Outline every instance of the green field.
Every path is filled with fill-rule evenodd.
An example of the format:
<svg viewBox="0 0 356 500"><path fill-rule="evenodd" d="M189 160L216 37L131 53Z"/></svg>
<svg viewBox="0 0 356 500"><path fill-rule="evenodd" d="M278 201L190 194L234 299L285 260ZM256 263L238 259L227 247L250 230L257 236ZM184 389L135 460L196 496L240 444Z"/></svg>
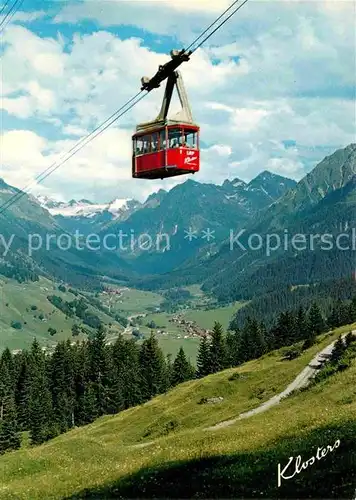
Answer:
<svg viewBox="0 0 356 500"><path fill-rule="evenodd" d="M151 330L146 324L154 321L157 327L155 331L162 330L168 333L168 335L164 335L157 333L157 337L160 346L165 354L171 354L174 359L180 347L184 348L186 355L190 358L192 363L195 365L200 339L196 337L190 338L184 338L185 334L183 329L175 323L168 321L175 315L162 312L150 312L146 308L158 308L163 300L162 296L156 293L141 291L133 289L123 289L123 296L111 296L104 294L100 294L100 300L107 305L111 305L112 310L126 317L132 317L138 314L145 314L137 328L146 337L150 335ZM200 303L201 299L204 295L199 286L193 286L188 288L194 297L193 302Z"/></svg>
<svg viewBox="0 0 356 500"><path fill-rule="evenodd" d="M165 354L171 354L173 360L181 347L183 347L186 355L190 360L193 365L196 365L196 360L199 346L200 342L200 339L196 337L190 338L180 338L169 335L165 336L157 336L159 344Z"/></svg>
<svg viewBox="0 0 356 500"><path fill-rule="evenodd" d="M256 407L285 388L314 356L341 333L351 328L345 328L333 333L320 336L317 344L292 361L282 361L282 351L277 351L236 368L183 384L143 405L125 411L115 416L102 417L91 425L73 430L39 447L20 450L3 456L0 477L2 499L61 499L88 498L287 498L351 498L355 490L354 474L356 463L355 433L356 425L356 362L352 367L329 378L305 391L299 391L266 412L237 422L231 426L214 431L205 430L207 427ZM315 454L318 446L333 445L337 439L341 440L339 448L292 479L285 481L280 489L277 485L277 465L287 463L290 456L301 455L305 461ZM222 396L224 401L215 405L199 404L201 397ZM240 374L239 378L230 379L235 372Z"/></svg>
<svg viewBox="0 0 356 500"><path fill-rule="evenodd" d="M115 296L113 297L103 294L100 297L102 301L108 305L110 301L112 306L117 312L125 313L126 315L142 313L146 312L148 307L159 307L159 306L163 299L159 294L133 289L126 289L123 287L114 287L123 290L123 293L122 297Z"/></svg>
<svg viewBox="0 0 356 500"><path fill-rule="evenodd" d="M137 328L146 338L151 334L151 329L145 325L153 320L157 326L155 330L159 344L165 355L171 354L173 359L174 359L180 348L182 346L188 358L190 358L191 362L195 365L200 341L199 337L184 338L185 334L179 325L168 321L173 316L166 313L152 313L142 318L142 324L137 326ZM166 334L157 333L162 330Z"/></svg>
<svg viewBox="0 0 356 500"><path fill-rule="evenodd" d="M27 348L32 342L35 336L43 346L53 346L57 341L72 338L71 326L75 323L80 323L79 319L68 318L48 301L47 295L56 295L67 301L72 301L76 298L72 293L59 291L58 286L51 281L41 277L39 282L18 283L14 280L0 278L0 350L8 346L11 350ZM89 310L95 314L106 324L113 323L110 334L117 334L123 329L111 317L90 305ZM10 325L14 320L22 323L22 329L15 329ZM49 327L56 329L58 334L51 336L48 332ZM36 306L37 310L32 310L30 306ZM42 313L44 320L38 319Z"/></svg>
<svg viewBox="0 0 356 500"><path fill-rule="evenodd" d="M188 310L184 312L184 316L189 320L195 321L200 327L207 329L212 329L215 321L221 323L226 331L233 316L239 309L246 304L241 302L237 302L234 304L229 306L206 310Z"/></svg>
<svg viewBox="0 0 356 500"><path fill-rule="evenodd" d="M47 347L52 347L60 340L72 338L71 329L74 323L80 324L80 320L67 317L47 300L48 295L58 295L64 300L71 301L76 298L72 293L59 291L57 284L42 277L39 282L19 283L15 280L0 278L0 351L6 347L12 350L28 348L35 337L39 340L40 344ZM139 314L147 314L138 329L146 336L150 334L150 329L145 325L150 321L154 321L159 329L167 331L169 335L157 335L159 343L165 354L170 354L175 357L180 347L183 346L188 357L195 363L199 342L199 338L184 338L184 332L179 326L168 321L172 315L165 313L148 312L147 308L158 308L164 298L159 294L120 287L123 291L122 296L104 294L100 294L99 299L104 306L109 306L112 314L119 314L127 318ZM107 340L113 342L122 329L112 317L91 305L89 309L103 321L107 328ZM198 286L189 287L197 302L203 295ZM18 330L10 326L13 321L22 323L22 328ZM49 336L48 327L54 328L57 332L54 336ZM86 338L81 335L74 340ZM86 292L85 296L95 296ZM43 315L44 320L39 319L39 315ZM32 306L36 306L37 310L32 310Z"/></svg>

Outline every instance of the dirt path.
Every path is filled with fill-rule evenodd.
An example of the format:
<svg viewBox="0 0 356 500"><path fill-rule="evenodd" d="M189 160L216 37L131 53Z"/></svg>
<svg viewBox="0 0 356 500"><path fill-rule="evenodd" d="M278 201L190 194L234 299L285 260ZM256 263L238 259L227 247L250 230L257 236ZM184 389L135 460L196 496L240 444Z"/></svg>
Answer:
<svg viewBox="0 0 356 500"><path fill-rule="evenodd" d="M331 354L334 345L336 341L334 341L316 355L312 360L285 390L279 394L274 396L255 409L249 411L241 414L236 418L229 420L223 421L213 426L206 428L206 430L212 431L227 427L233 424L237 421L263 412L280 403L281 400L295 390L307 386L310 381L315 375L322 362ZM352 334L356 335L356 330L354 330ZM348 334L345 334L341 337L343 338Z"/></svg>
<svg viewBox="0 0 356 500"><path fill-rule="evenodd" d="M131 320L137 317L144 317L147 315L144 313L137 313L139 314L134 314L130 316L127 317L128 324L125 328L123 332L123 334L131 334L134 328L133 326L130 326Z"/></svg>

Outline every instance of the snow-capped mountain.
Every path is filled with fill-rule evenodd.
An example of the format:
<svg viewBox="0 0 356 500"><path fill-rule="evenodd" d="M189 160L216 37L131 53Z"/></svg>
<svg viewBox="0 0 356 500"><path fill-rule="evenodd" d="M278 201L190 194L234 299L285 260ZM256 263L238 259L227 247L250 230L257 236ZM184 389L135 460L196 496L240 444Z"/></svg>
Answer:
<svg viewBox="0 0 356 500"><path fill-rule="evenodd" d="M256 213L277 200L286 190L295 186L296 182L265 171L248 183L238 178L224 181L223 185L205 184L196 182L190 179L168 191L161 190L150 195L144 203L129 199L116 199L108 203L96 204L86 199L72 200L66 203L43 197L38 197L39 203L48 210L62 228L70 232L79 230L81 234L87 234L109 230L123 228L127 231L133 229L138 232L159 232L163 227L171 233L173 229L177 224L177 217L180 222L180 227L193 227L197 218L204 220L215 221L218 227L225 228L224 224L234 220L246 222ZM223 217L223 223L219 218Z"/></svg>
<svg viewBox="0 0 356 500"><path fill-rule="evenodd" d="M81 217L92 218L99 214L106 212L112 216L112 219L117 219L141 204L135 200L129 199L116 199L108 203L100 204L96 204L86 199L76 200L71 200L67 203L54 200L44 196L38 196L37 198L42 207L47 209L52 216L73 217Z"/></svg>
<svg viewBox="0 0 356 500"><path fill-rule="evenodd" d="M45 196L38 196L37 200L41 206L47 210L57 221L62 228L70 232L79 230L81 234L88 234L99 231L103 225L107 225L114 221L120 222L126 220L130 215L133 212L141 206L140 202L130 199L116 199L108 203L94 203L87 199L75 200L73 199L68 202L61 202Z"/></svg>

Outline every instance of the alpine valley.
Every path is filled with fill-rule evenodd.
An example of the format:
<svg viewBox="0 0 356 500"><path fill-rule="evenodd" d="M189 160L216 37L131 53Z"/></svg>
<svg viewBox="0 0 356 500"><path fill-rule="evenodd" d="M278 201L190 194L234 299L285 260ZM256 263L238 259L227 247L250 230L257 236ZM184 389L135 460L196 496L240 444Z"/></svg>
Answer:
<svg viewBox="0 0 356 500"><path fill-rule="evenodd" d="M13 234L12 244L2 253L0 272L4 277L22 280L34 280L41 276L88 290L102 290L103 284L109 280L133 288L161 294L173 287L200 286L203 293L218 305L226 305L239 301L249 303L237 313L242 317L257 314L269 318L286 308L301 302L307 306L317 296L321 296L325 304L337 289L330 284L345 280L350 283L356 265L352 244L342 251L334 246L325 251L316 236L313 248L307 247L301 252L282 244L268 253L265 246L251 250L247 238L256 233L264 243L269 235L274 235L274 245L278 235L282 241L286 234L292 236L301 233L308 236L322 234L338 235L344 232L351 240L356 218L356 144L351 144L319 162L312 171L299 182L265 171L248 183L239 179L227 180L221 185L199 183L189 179L168 191L161 190L149 196L144 202L128 199L117 199L107 203L96 204L88 200L72 200L68 203L24 194L0 214L0 242L4 248ZM83 241L89 234L96 234L101 242L106 235L121 233L132 236L135 241L143 233L153 236L165 233L169 238L169 250L145 249L137 245L129 246L127 251L106 249L102 246L95 250L79 249L73 244L65 251L56 242L61 234L73 239L77 231ZM28 235L35 234L45 242L49 233L57 236L52 239L48 249L43 244L28 255ZM4 204L20 191L0 181L0 204ZM231 236L241 233L238 245Z"/></svg>
<svg viewBox="0 0 356 500"><path fill-rule="evenodd" d="M356 289L355 270L356 172L356 143L322 160L298 183L265 170L249 183L239 179L227 180L220 185L198 183L189 179L168 191L159 190L142 202L125 198L99 204L84 199L65 202L25 194L0 181L0 292L0 410L1 497L34 499L93 498L265 498L307 498L350 498L355 489L355 459ZM141 234L168 236L169 248L148 250L137 244ZM129 237L128 250L106 248L99 243L120 234ZM307 244L301 249L284 242L296 235ZM300 463L314 453L312 468ZM327 443L339 443L329 455Z"/></svg>

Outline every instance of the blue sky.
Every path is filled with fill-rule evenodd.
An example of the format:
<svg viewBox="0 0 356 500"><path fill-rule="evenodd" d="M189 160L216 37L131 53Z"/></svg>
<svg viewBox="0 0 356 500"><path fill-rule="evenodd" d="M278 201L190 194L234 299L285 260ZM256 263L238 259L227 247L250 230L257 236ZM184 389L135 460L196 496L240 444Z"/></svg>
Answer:
<svg viewBox="0 0 356 500"><path fill-rule="evenodd" d="M200 124L203 149L201 171L194 179L201 181L220 183L227 178L250 179L266 169L298 180L325 156L355 140L355 40L354 36L355 6L352 1L337 2L282 0L276 1L251 0L181 68L195 119ZM229 5L230 1L202 0L89 0L62 2L24 0L22 7L4 31L2 39L2 162L0 175L9 183L21 188L73 146L81 138L102 122L139 90L141 76L154 74L158 66L166 61L170 50L186 46ZM131 135L136 123L154 118L158 111L163 90L159 89L148 96L112 127L62 166L41 185L33 185L33 192L62 199L87 198L102 202L117 198L144 198L161 187L168 189L185 178L162 181L139 181L130 179Z"/></svg>

